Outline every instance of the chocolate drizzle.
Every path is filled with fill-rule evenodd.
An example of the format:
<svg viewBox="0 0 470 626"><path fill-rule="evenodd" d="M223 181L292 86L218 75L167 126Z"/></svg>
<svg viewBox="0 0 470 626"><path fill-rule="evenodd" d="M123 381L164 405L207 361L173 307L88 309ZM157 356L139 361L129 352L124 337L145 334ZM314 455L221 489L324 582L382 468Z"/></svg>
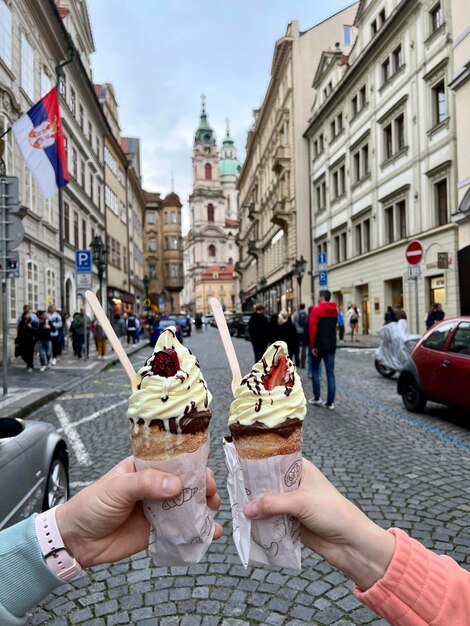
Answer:
<svg viewBox="0 0 470 626"><path fill-rule="evenodd" d="M256 435L261 435L271 433L275 433L283 437L287 438L297 429L302 427L302 420L295 418L287 418L284 422L272 428L269 427L262 423L257 421L249 425L243 425L237 422L229 426L231 434L235 438Z"/></svg>
<svg viewBox="0 0 470 626"><path fill-rule="evenodd" d="M192 402L192 407L186 407L184 414L181 418L176 418L174 417L164 421L164 420L155 419L150 422L150 427L154 427L166 432L165 423L167 423L169 427L169 431L173 434L183 433L186 434L195 434L206 430L213 413L209 411L200 411L194 410L195 404L196 403ZM141 417L137 423L143 425L145 422Z"/></svg>

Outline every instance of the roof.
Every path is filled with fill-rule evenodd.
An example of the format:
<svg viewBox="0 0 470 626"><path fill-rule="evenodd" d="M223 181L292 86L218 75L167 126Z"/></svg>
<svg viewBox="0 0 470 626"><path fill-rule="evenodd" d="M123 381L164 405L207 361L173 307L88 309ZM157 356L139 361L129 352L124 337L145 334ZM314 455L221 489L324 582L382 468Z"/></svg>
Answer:
<svg viewBox="0 0 470 626"><path fill-rule="evenodd" d="M202 107L201 109L199 125L195 133L194 142L196 144L200 143L205 144L214 144L216 143L214 131L213 130L209 123L205 106L205 96L202 99Z"/></svg>
<svg viewBox="0 0 470 626"><path fill-rule="evenodd" d="M172 191L161 201L162 205L176 205L180 207L182 206L179 196L174 192Z"/></svg>
<svg viewBox="0 0 470 626"><path fill-rule="evenodd" d="M219 161L218 166L220 176L231 175L238 176L241 170L241 162L237 159L224 159Z"/></svg>
<svg viewBox="0 0 470 626"><path fill-rule="evenodd" d="M202 271L197 278L200 280L214 280L214 274L218 274L218 280L232 280L234 272L234 268L233 264L217 264L209 266Z"/></svg>
<svg viewBox="0 0 470 626"><path fill-rule="evenodd" d="M226 219L225 224L229 227L237 227L239 223L238 220L232 219Z"/></svg>

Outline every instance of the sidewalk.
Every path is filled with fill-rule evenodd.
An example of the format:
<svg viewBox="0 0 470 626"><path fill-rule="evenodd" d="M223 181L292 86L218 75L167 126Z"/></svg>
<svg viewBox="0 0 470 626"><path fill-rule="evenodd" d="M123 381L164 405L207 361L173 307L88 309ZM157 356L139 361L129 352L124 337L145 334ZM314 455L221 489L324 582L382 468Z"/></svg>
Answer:
<svg viewBox="0 0 470 626"><path fill-rule="evenodd" d="M337 342L337 349L346 348L376 348L379 346L381 339L376 335L359 335L358 340L359 341L351 342L350 335L345 335L344 342Z"/></svg>
<svg viewBox="0 0 470 626"><path fill-rule="evenodd" d="M35 367L33 372L28 373L22 358L14 359L8 366L8 395L0 395L0 417L25 417L33 411L58 396L76 387L119 360L108 344L108 355L102 360L97 358L94 340L90 340L90 356L87 360L75 358L71 346L67 348L57 361L57 365L49 367L46 371L40 373L39 354L35 358ZM123 346L128 356L148 345L148 341L144 340L134 345L129 345L124 341Z"/></svg>

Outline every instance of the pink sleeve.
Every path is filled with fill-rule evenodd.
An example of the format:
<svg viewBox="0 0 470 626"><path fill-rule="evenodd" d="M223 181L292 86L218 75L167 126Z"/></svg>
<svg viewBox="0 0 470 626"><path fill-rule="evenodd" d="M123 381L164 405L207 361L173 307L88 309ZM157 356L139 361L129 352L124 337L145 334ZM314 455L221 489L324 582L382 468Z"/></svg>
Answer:
<svg viewBox="0 0 470 626"><path fill-rule="evenodd" d="M395 626L468 626L470 622L470 573L463 569L451 557L435 554L399 529L389 529L396 538L396 546L392 560L384 576L365 592L354 586L354 594L358 599Z"/></svg>

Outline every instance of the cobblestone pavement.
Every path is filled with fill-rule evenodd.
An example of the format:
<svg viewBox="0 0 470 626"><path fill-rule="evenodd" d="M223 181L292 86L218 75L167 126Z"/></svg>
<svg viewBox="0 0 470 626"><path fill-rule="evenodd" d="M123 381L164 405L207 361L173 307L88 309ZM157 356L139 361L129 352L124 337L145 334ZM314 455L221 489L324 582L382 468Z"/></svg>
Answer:
<svg viewBox="0 0 470 626"><path fill-rule="evenodd" d="M231 399L229 370L216 328L211 328L184 341L200 359L203 371L213 395L212 452L210 463L217 476L223 503L217 517L226 530L223 538L213 544L201 564L188 567L155 567L145 552L113 565L96 567L84 577L52 594L29 618L28 624L104 626L118 624L134 624L138 626L242 626L264 624L275 626L370 624L375 626L387 624L353 598L350 581L305 548L301 573L263 567L242 568L232 542L229 506L225 486L226 472L221 443ZM463 414L432 404L424 415L407 414L396 391L396 381L379 377L373 366L373 349L339 349L336 365L338 391L335 411L309 406L304 429L304 451L342 491L383 527L398 525L427 546L450 555L470 570L470 535L468 529L470 506L470 427ZM100 373L98 377L35 412L31 417L56 423L57 403L65 410L88 454L79 461L71 448L71 481L75 490L95 479L130 452L125 415L129 390L123 370L117 364ZM243 373L253 365L251 344L242 339L234 339ZM146 347L132 357L135 367L139 367L152 348ZM301 373L307 397L311 397L311 383L304 369Z"/></svg>

